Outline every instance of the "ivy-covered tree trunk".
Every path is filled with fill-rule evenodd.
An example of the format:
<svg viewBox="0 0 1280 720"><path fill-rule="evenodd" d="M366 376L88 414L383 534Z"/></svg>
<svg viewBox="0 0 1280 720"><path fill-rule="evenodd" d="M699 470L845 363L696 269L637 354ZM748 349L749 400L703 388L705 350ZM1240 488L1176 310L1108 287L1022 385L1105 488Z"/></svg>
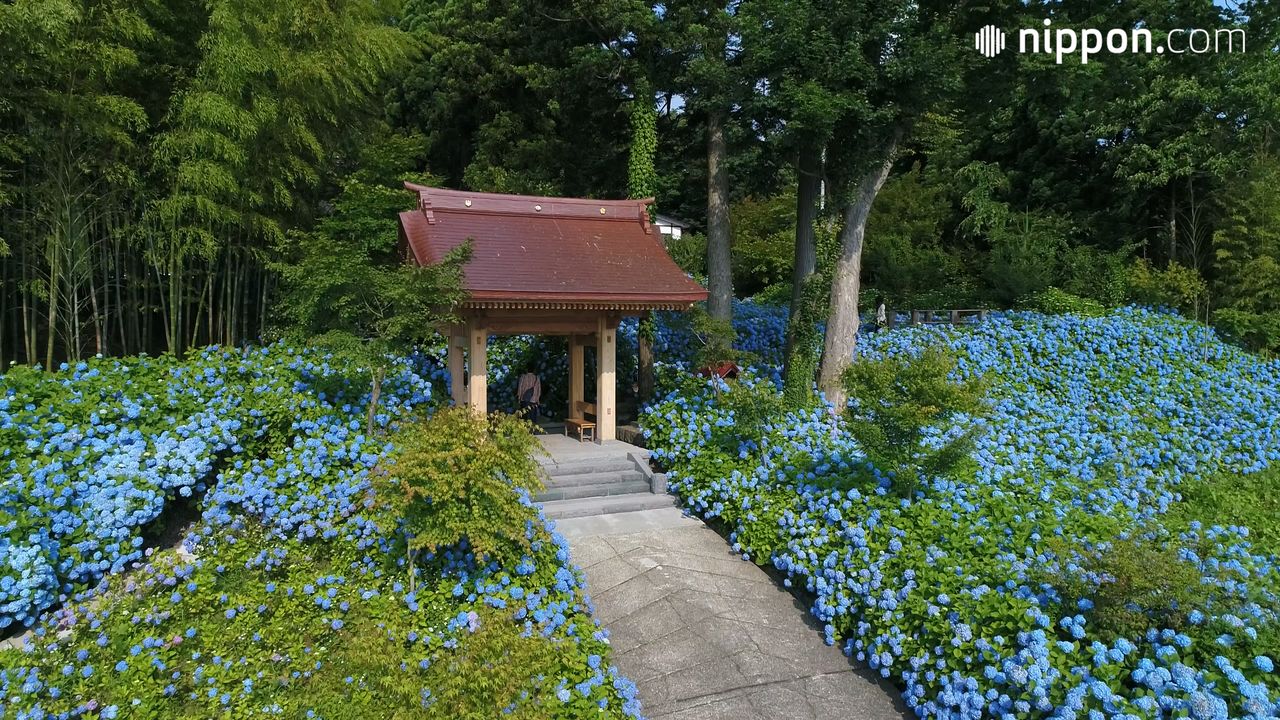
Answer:
<svg viewBox="0 0 1280 720"><path fill-rule="evenodd" d="M864 174L860 179L854 195L844 209L844 223L840 237L841 251L833 271L831 293L821 366L819 373L819 388L837 409L843 408L846 398L841 379L845 369L850 365L860 324L858 309L862 260L866 223L872 206L892 167L894 153L901 135L899 130L886 145L881 163Z"/></svg>
<svg viewBox="0 0 1280 720"><path fill-rule="evenodd" d="M800 150L797 165L798 176L794 262L792 276L792 293L784 356L784 377L789 387L792 381L791 369L796 360L798 336L807 283L816 271L816 256L815 223L817 215L817 204L820 187L821 148L807 146ZM806 393L812 381L812 377L804 381Z"/></svg>
<svg viewBox="0 0 1280 720"><path fill-rule="evenodd" d="M783 377L783 394L788 405L796 408L809 406L815 399L814 388L822 345L822 336L818 324L825 306L826 295L823 274L815 272L805 279L798 307L795 311L789 327L791 347Z"/></svg>
<svg viewBox="0 0 1280 720"><path fill-rule="evenodd" d="M629 196L634 199L652 198L656 193L657 177L656 169L657 135L657 109L653 101L653 94L648 80L643 78L637 81L631 112L632 137L629 158ZM638 337L638 387L639 401L643 404L652 398L654 387L654 359L652 349L652 341L656 332L655 321L651 313L647 313L639 320Z"/></svg>
<svg viewBox="0 0 1280 720"><path fill-rule="evenodd" d="M708 155L708 194L707 211L708 217L707 250L708 290L708 312L712 317L723 320L731 320L733 295L730 248L729 183L726 164L727 154L724 126L725 117L723 111L715 110L708 113L707 123Z"/></svg>

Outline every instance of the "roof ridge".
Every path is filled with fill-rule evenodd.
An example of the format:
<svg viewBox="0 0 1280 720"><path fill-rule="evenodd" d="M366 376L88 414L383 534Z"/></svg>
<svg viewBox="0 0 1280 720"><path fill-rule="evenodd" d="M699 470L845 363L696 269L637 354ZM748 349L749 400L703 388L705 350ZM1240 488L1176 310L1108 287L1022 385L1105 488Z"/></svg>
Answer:
<svg viewBox="0 0 1280 720"><path fill-rule="evenodd" d="M562 198L474 192L430 187L405 182L406 188L417 193L419 197L419 207L429 224L435 225L435 211L476 213L485 212L492 215L534 217L543 216L567 218L622 220L640 223L646 234L650 233L650 219L648 207L653 203L653 198L609 201L583 198Z"/></svg>
<svg viewBox="0 0 1280 720"><path fill-rule="evenodd" d="M556 196L526 195L509 193L500 193L443 188L421 185L406 181L404 184L405 188L420 194L434 194L440 197L469 197L473 199L494 199L539 202L537 201L588 205L601 204L631 206L650 205L655 202L655 197L639 198L605 199Z"/></svg>
<svg viewBox="0 0 1280 720"><path fill-rule="evenodd" d="M588 219L596 221L617 222L637 222L638 218L615 215L593 216L581 214L560 213L551 210L527 212L523 211L506 211L497 209L477 208L448 208L432 207L433 213L454 213L470 215L486 215L498 217L519 217L557 219Z"/></svg>

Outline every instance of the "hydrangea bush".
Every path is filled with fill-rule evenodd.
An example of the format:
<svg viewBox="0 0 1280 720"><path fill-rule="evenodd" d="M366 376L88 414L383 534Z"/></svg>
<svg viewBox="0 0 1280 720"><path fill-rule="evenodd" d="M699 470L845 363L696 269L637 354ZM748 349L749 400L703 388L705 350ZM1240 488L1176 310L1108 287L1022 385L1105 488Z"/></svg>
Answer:
<svg viewBox="0 0 1280 720"><path fill-rule="evenodd" d="M60 594L89 583L52 612L29 603L15 619L39 618L23 650L0 650L0 718L273 716L320 718L452 716L461 685L464 696L508 688L508 711L525 717L639 717L634 686L608 664L607 636L593 620L580 573L569 563L568 548L522 489L517 491L528 550L516 563L480 562L463 542L406 567L401 528L373 493L372 473L381 472L391 446L363 435L364 380L350 380L317 353L278 345L240 352L208 351L183 363L164 360L102 361L46 377L6 376L10 438L33 439L47 453L83 453L80 473L122 468L95 476L98 480L154 493L148 512L111 525L136 538L183 488L201 497L199 520L178 550L153 550L132 542L94 576L56 581ZM187 423L202 440L179 483L144 450L133 465L117 460L119 441L90 446L50 439L76 429L95 438L127 433L148 447L165 446L164 433ZM405 360L387 377L379 425L408 422L430 407L436 366ZM13 482L40 493L26 473L60 461L12 453ZM83 414L41 411L41 398L57 392L91 405ZM88 547L48 531L55 579L63 577L55 559ZM70 483L77 510L99 502L88 479ZM478 665L472 655L490 647L519 649L521 663L505 663L501 654ZM57 509L37 505L21 527L54 526ZM10 553L6 562L30 576L43 567ZM38 548L29 530L12 546Z"/></svg>
<svg viewBox="0 0 1280 720"><path fill-rule="evenodd" d="M42 610L96 583L105 573L117 572L142 556L146 531L173 498L199 495L218 465L250 459L267 447L287 444L324 414L350 412L363 399L335 382L335 372L319 354L277 345L245 351L206 350L181 363L169 358L97 359L51 373L18 367L0 379L0 504L6 511L0 522L0 627L32 624ZM404 360L387 380L381 421L426 399L431 384Z"/></svg>
<svg viewBox="0 0 1280 720"><path fill-rule="evenodd" d="M972 328L932 326L868 335L862 341L863 352L873 357L914 355L940 345L957 356L956 378L986 376L990 414L931 431L934 443L972 423L980 424L971 465L946 477L930 477L908 498L889 493L895 469L872 466L833 410L777 411L746 422L743 413L770 404L778 393L769 372L717 387L695 379L683 380L641 420L654 456L669 467L671 485L691 511L723 524L742 556L773 565L809 597L828 641L902 686L906 702L923 718L1275 718L1280 690L1272 665L1280 652L1280 575L1275 548L1254 546L1248 527L1201 525L1186 506L1178 487L1219 474L1258 472L1280 459L1280 363L1262 361L1219 342L1210 329L1166 315L1128 308L1100 317L1011 314ZM1178 597L1185 603L1138 632L1118 635L1095 606L1121 578L1098 571L1127 564L1098 562L1130 546L1174 549L1152 554L1191 572L1201 586ZM1129 561L1143 573L1172 571Z"/></svg>

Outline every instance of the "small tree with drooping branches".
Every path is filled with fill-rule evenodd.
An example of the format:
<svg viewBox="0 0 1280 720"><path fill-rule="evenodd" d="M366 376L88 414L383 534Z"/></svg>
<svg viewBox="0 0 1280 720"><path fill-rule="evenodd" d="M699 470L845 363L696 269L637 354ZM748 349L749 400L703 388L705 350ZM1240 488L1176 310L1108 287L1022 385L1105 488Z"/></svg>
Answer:
<svg viewBox="0 0 1280 720"><path fill-rule="evenodd" d="M333 204L333 212L319 222L314 231L289 234L286 261L276 265L284 285L280 313L288 334L305 341L320 343L370 371L371 391L365 429L372 434L384 376L394 353L404 353L433 336L440 324L453 319L453 308L466 296L462 288L462 266L470 257L470 244L459 246L439 263L424 267L405 262L398 251L397 215L411 205L412 196L401 187L375 182L368 171L349 177ZM413 157L412 148L420 145L419 139L399 137L384 142L402 145L400 157Z"/></svg>

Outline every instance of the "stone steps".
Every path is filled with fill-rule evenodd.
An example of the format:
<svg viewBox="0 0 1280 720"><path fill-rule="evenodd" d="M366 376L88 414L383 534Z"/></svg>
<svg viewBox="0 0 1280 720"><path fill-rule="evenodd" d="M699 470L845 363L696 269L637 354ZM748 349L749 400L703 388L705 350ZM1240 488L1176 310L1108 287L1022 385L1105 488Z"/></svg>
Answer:
<svg viewBox="0 0 1280 720"><path fill-rule="evenodd" d="M539 439L549 454L538 460L544 477L544 490L534 496L534 500L542 504L549 517L582 517L672 506L672 499L666 495L665 476L653 474L648 463L648 453L644 449L623 442L581 443L568 438L549 436Z"/></svg>
<svg viewBox="0 0 1280 720"><path fill-rule="evenodd" d="M652 494L649 484L645 479L638 480L549 488L535 496L534 500L540 502L598 497L615 496L635 493Z"/></svg>
<svg viewBox="0 0 1280 720"><path fill-rule="evenodd" d="M548 501L543 503L544 512L549 519L564 519L596 516L655 509L675 506L674 498L667 494L656 494L647 491L632 494Z"/></svg>
<svg viewBox="0 0 1280 720"><path fill-rule="evenodd" d="M540 464L543 470L552 480L564 477L587 474L599 474L616 473L636 470L636 464L628 457L619 458L592 458L555 463L547 462Z"/></svg>
<svg viewBox="0 0 1280 720"><path fill-rule="evenodd" d="M604 485L637 481L647 483L648 479L633 466L627 469L614 471L579 473L568 475L558 475L550 478L544 483L547 489L592 485Z"/></svg>

